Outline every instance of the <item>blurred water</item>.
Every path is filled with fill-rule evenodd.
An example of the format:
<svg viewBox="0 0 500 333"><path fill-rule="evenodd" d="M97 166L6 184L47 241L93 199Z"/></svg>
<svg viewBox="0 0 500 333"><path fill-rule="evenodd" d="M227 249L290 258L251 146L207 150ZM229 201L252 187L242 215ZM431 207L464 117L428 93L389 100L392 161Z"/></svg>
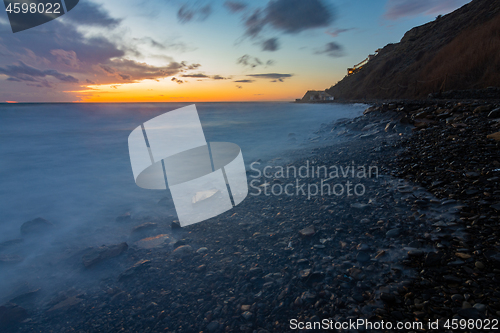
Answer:
<svg viewBox="0 0 500 333"><path fill-rule="evenodd" d="M188 105L184 103L148 104L54 104L6 105L0 107L0 225L0 242L9 239L19 237L19 227L23 222L41 216L63 227L113 220L118 215L128 210L147 210L152 203L156 204L163 195L160 191L143 190L135 185L128 155L127 139L130 132L142 123L158 115ZM197 103L197 107L207 141L233 142L241 146L246 165L258 159L264 160L283 155L285 150L303 146L322 123L329 123L340 118L359 116L364 109L363 105L306 104L275 103ZM289 133L295 133L297 141L290 141Z"/></svg>
<svg viewBox="0 0 500 333"><path fill-rule="evenodd" d="M128 152L128 136L133 129L153 117L187 105L183 103L150 104L52 104L0 105L0 242L21 237L20 226L27 221L41 216L57 225L49 235L30 236L10 254L21 255L24 259L21 264L0 266L0 300L12 292L12 288L22 281L39 285L44 281L48 290L77 274L75 270L61 265L61 259L86 247L128 241L131 225L114 222L117 216L129 211L134 216L168 216L172 219L177 218L173 206L157 204L166 197L169 203L169 191L143 190L134 183ZM360 104L354 105L271 103L196 103L207 141L237 143L241 148L246 165L261 158L263 163L277 157L287 157L287 151L331 144L333 139L311 142L322 123L327 124L341 118L351 118L360 115L366 106ZM81 266L80 257L72 261Z"/></svg>

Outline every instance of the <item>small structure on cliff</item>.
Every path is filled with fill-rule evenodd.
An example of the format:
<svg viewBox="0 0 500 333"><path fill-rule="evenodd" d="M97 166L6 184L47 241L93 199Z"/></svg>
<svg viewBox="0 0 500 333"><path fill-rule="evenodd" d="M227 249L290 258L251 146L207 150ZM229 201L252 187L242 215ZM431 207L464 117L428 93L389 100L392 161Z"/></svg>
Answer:
<svg viewBox="0 0 500 333"><path fill-rule="evenodd" d="M316 102L329 101L333 101L334 97L326 92L327 91L317 91L311 90L306 92L306 93L301 100L298 101L303 102Z"/></svg>
<svg viewBox="0 0 500 333"><path fill-rule="evenodd" d="M347 69L347 74L348 76L356 73L360 71L363 67L364 66L377 55L381 49L377 49L375 52L375 54L371 54L365 59L359 63L350 68Z"/></svg>

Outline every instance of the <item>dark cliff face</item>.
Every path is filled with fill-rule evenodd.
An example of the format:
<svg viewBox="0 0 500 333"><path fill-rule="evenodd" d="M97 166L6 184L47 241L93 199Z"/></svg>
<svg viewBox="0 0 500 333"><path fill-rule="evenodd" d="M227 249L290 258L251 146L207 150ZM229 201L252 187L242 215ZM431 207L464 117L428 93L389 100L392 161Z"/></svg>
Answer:
<svg viewBox="0 0 500 333"><path fill-rule="evenodd" d="M338 99L349 99L420 98L425 97L430 93L442 90L461 89L478 89L490 86L500 86L500 0L475 0L451 13L426 24L412 29L406 33L399 43L386 45L376 57L372 60L359 72L345 78L326 91Z"/></svg>

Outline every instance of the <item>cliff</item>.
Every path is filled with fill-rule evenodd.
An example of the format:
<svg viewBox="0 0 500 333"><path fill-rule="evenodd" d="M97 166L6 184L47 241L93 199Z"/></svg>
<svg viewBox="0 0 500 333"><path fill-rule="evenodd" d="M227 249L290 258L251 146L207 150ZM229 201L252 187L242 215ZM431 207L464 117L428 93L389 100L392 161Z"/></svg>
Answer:
<svg viewBox="0 0 500 333"><path fill-rule="evenodd" d="M445 16L439 17L434 21L412 29L406 33L399 43L386 45L374 59L369 62L357 73L346 77L326 91L337 99L379 99L424 98L430 93L451 90L478 89L494 86L500 86L500 0L475 0L470 3Z"/></svg>

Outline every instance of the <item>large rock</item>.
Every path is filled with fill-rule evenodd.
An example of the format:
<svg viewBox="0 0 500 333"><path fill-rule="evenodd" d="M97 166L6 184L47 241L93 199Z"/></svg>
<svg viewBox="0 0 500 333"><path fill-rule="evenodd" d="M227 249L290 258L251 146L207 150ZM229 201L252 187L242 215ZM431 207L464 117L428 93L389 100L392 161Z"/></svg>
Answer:
<svg viewBox="0 0 500 333"><path fill-rule="evenodd" d="M0 306L0 332L6 330L15 325L20 323L28 317L27 311L23 308L14 304L8 304L4 306Z"/></svg>
<svg viewBox="0 0 500 333"><path fill-rule="evenodd" d="M0 243L0 251L1 251L7 248L12 247L23 242L25 240L21 239L15 239L6 241Z"/></svg>
<svg viewBox="0 0 500 333"><path fill-rule="evenodd" d="M121 281L129 278L133 276L137 273L147 268L151 265L151 261L149 260L145 260L145 259L137 262L133 265L120 274L119 279Z"/></svg>
<svg viewBox="0 0 500 333"><path fill-rule="evenodd" d="M92 249L82 257L82 261L86 268L89 268L103 261L117 256L124 252L128 249L128 244L124 242L116 245L104 246L97 248Z"/></svg>
<svg viewBox="0 0 500 333"><path fill-rule="evenodd" d="M172 257L176 258L180 258L185 257L191 254L193 251L192 247L189 245L184 245L175 249L172 253Z"/></svg>
<svg viewBox="0 0 500 333"><path fill-rule="evenodd" d="M35 219L30 221L25 222L21 227L21 233L25 235L30 234L37 234L49 231L54 226L52 223L45 219L39 217Z"/></svg>

